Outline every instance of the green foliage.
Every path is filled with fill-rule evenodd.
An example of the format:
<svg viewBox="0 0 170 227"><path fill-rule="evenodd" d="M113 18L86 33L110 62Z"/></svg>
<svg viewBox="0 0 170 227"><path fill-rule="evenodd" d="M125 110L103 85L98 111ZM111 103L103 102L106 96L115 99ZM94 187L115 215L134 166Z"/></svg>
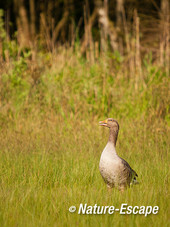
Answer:
<svg viewBox="0 0 170 227"><path fill-rule="evenodd" d="M30 88L30 85L28 81L27 74L27 68L26 57L19 57L21 58L17 61L13 61L13 67L12 69L8 74L6 73L2 75L2 80L3 84L1 93L2 97L3 103L10 102L12 101L12 105L15 107L15 111L20 110L18 109L22 108L23 104L28 97Z"/></svg>
<svg viewBox="0 0 170 227"><path fill-rule="evenodd" d="M100 59L93 64L88 63L76 53L69 52L53 55L49 53L37 53L36 60L31 60L32 50L24 50L17 58L12 58L8 64L2 69L0 88L1 107L0 118L0 186L0 226L7 226L114 226L166 226L168 222L168 167L169 133L168 129L169 115L168 78L164 70L153 64L151 60L146 57L142 70L142 77L138 78L138 88L135 90L135 80L127 78L124 69L124 61L118 53L107 55L105 59ZM120 122L120 132L117 149L120 156L126 159L139 175L139 185L128 190L122 194L115 189L110 196L99 173L98 166L100 155L107 141L108 131L98 126L98 121L107 117L114 117ZM159 206L160 210L158 215L151 215L147 217L136 215L94 215L88 216L68 213L68 209L72 204L78 207L80 203L87 203L91 205L113 205L118 208L124 201L129 205L144 205Z"/></svg>
<svg viewBox="0 0 170 227"><path fill-rule="evenodd" d="M156 116L162 119L168 119L168 109L169 97L167 96L168 92L168 78L165 72L158 67L145 60L143 70L143 78L139 78L138 86L138 90L135 90L135 81L126 79L120 64L117 72L112 72L112 65L109 65L110 58L108 57L108 63L101 60L92 65L80 59L76 56L72 56L72 62L63 64L62 67L56 65L50 68L42 66L43 62L50 62L50 56L46 57L46 55L42 56L33 64L30 61L31 52L27 51L17 60L13 60L12 65L7 73L2 74L2 88L1 95L3 98L5 104L7 101L15 112L17 107L17 111L31 108L36 108L44 113L50 109L58 114L60 112L63 116L67 113L80 116L81 118L85 118L89 115L102 117L111 115L120 118L130 118L134 119L143 117L148 118L154 118L151 116Z"/></svg>
<svg viewBox="0 0 170 227"><path fill-rule="evenodd" d="M5 39L6 35L6 33L4 29L4 23L3 19L4 13L2 9L0 9L0 37L3 41Z"/></svg>
<svg viewBox="0 0 170 227"><path fill-rule="evenodd" d="M18 56L19 49L19 45L18 47L16 39L12 40L8 40L6 32L4 26L4 22L3 15L4 17L4 12L1 8L0 10L0 42L2 46L2 56L5 61L6 59L5 52L7 51L9 55L10 58L16 60Z"/></svg>

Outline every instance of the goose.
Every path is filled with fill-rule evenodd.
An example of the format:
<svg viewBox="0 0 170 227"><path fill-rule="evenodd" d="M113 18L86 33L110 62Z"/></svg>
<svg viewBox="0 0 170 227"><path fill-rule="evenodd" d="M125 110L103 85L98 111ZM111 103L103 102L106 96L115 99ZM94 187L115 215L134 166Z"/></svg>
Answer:
<svg viewBox="0 0 170 227"><path fill-rule="evenodd" d="M108 118L108 119L99 122L100 127L101 126L108 127L110 132L109 135L109 139L101 155L100 161L99 164L99 169L102 177L107 185L108 188L111 189L114 187L120 189L118 190L123 191L127 188L132 184L136 184L138 183L136 179L136 177L138 177L137 173L135 172L125 160L118 156L117 152L116 151L116 144L118 136L119 129L119 125L117 121L112 118Z"/></svg>

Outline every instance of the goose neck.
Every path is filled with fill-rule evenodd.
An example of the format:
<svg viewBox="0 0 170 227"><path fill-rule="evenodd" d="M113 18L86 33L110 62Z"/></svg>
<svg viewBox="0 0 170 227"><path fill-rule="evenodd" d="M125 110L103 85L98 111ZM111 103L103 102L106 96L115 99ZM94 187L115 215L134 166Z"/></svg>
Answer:
<svg viewBox="0 0 170 227"><path fill-rule="evenodd" d="M117 136L118 138L118 130L113 129L115 128L110 128L109 135L109 141L107 141L113 143L116 148Z"/></svg>

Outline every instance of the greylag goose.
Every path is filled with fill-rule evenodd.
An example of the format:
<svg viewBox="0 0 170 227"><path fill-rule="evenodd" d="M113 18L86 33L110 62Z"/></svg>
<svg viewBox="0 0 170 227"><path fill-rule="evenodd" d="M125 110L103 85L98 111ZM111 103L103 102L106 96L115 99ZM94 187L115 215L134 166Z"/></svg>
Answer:
<svg viewBox="0 0 170 227"><path fill-rule="evenodd" d="M126 161L117 155L116 150L116 143L118 135L119 129L119 125L117 121L111 118L107 119L98 123L102 126L108 127L110 131L109 138L108 142L103 151L101 155L99 166L100 173L108 187L109 188L117 187L120 191L124 191L127 187L130 187L130 184L133 183L135 184L139 182L136 181L137 174L130 166Z"/></svg>

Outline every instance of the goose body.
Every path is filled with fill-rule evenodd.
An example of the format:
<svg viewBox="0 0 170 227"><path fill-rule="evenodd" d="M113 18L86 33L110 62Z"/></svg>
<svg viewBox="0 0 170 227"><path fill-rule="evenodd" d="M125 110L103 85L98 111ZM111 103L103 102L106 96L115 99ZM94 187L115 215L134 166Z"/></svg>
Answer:
<svg viewBox="0 0 170 227"><path fill-rule="evenodd" d="M100 173L108 187L111 188L115 187L122 191L126 188L130 186L131 183L135 183L137 174L136 173L125 160L118 156L116 152L116 144L119 128L118 122L111 118L108 118L108 119L102 122L100 122L100 125L105 126L110 128L109 140L104 149L101 155L99 166Z"/></svg>

